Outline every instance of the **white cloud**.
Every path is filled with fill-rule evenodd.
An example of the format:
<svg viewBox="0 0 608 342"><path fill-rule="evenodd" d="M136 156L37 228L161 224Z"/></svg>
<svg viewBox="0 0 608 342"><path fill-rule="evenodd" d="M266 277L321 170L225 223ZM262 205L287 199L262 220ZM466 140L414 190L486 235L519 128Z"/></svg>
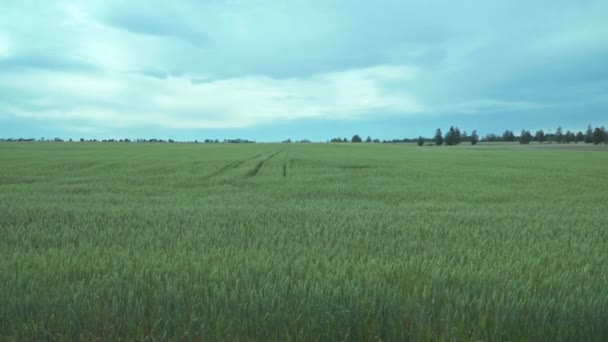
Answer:
<svg viewBox="0 0 608 342"><path fill-rule="evenodd" d="M13 44L12 40L8 35L1 32L0 33L0 58L4 58L9 57L12 55L13 48Z"/></svg>
<svg viewBox="0 0 608 342"><path fill-rule="evenodd" d="M370 114L395 113L411 114L423 112L425 107L410 94L393 90L385 82L409 81L416 76L415 71L407 66L382 66L315 75L310 77L282 79L263 76L250 76L197 83L186 77L170 77L163 80L132 73L104 72L77 74L73 73L32 71L28 73L0 75L0 84L27 95L17 107L10 108L5 111L19 117L40 119L88 121L93 124L107 126L153 125L172 129L191 128L221 128L244 127L284 120L313 118L336 119L358 119Z"/></svg>
<svg viewBox="0 0 608 342"><path fill-rule="evenodd" d="M532 102L520 101L510 101L494 99L483 99L479 100L475 100L451 104L449 107L442 108L443 111L451 111L462 114L468 114L473 115L485 113L505 112L524 111L552 107L552 105Z"/></svg>

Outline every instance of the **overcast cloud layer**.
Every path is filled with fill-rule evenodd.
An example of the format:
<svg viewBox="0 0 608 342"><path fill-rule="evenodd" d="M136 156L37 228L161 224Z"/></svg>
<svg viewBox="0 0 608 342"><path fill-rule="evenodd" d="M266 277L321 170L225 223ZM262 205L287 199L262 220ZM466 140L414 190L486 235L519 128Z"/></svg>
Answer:
<svg viewBox="0 0 608 342"><path fill-rule="evenodd" d="M518 1L269 1L3 1L0 13L0 136L9 137L47 135L69 137L169 136L193 139L205 135L251 137L262 140L303 137L321 139L358 132L387 138L432 134L433 127L455 124L482 131L554 128L559 125L574 129L608 124L608 1Z"/></svg>

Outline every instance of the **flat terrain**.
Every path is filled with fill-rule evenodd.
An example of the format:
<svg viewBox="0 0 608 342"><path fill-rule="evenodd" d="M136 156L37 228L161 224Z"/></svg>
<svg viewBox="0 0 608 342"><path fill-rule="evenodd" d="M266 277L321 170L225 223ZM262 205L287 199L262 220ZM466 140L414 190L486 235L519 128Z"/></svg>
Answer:
<svg viewBox="0 0 608 342"><path fill-rule="evenodd" d="M583 145L566 147L501 145L420 148L410 145L350 144L271 144L237 145L170 144L0 143L0 339L35 340L55 339L112 340L168 339L199 340L426 340L433 339L478 340L608 340L608 152L605 147Z"/></svg>

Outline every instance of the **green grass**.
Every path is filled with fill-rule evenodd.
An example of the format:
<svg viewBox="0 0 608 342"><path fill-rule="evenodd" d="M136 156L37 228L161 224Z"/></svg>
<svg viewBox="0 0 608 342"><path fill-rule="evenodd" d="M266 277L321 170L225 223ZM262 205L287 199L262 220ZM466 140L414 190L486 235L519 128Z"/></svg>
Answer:
<svg viewBox="0 0 608 342"><path fill-rule="evenodd" d="M602 147L585 150L528 147L417 147L408 145L332 144L289 145L269 144L239 145L166 144L5 143L0 146L0 339L29 340L59 339L106 340L176 339L189 340L546 340L608 340L608 154Z"/></svg>

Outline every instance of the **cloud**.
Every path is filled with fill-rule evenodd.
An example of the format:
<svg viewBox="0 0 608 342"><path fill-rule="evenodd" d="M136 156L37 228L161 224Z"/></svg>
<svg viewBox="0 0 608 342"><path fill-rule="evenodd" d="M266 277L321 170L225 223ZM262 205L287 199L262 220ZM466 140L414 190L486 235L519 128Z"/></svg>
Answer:
<svg viewBox="0 0 608 342"><path fill-rule="evenodd" d="M4 59L0 57L0 68L6 70L26 70L30 69L63 70L71 70L78 71L96 68L91 64L82 60L67 58L63 56L50 53L45 55L39 54L18 54L8 55L8 52Z"/></svg>
<svg viewBox="0 0 608 342"><path fill-rule="evenodd" d="M154 125L172 129L195 128L220 128L243 127L286 120L318 118L325 119L355 119L363 117L370 113L396 112L413 114L424 111L424 106L408 93L394 90L386 85L391 82L415 79L415 70L404 66L376 66L367 68L315 75L306 78L278 79L265 76L252 76L203 82L193 82L185 77L143 77L136 74L127 75L107 73L77 74L70 72L35 72L0 76L0 85L30 96L15 105L3 108L5 112L17 117L32 119L68 120L85 120L92 124L105 126ZM28 81L33 76L39 81L34 84Z"/></svg>
<svg viewBox="0 0 608 342"><path fill-rule="evenodd" d="M207 38L193 27L185 23L187 19L176 7L168 6L164 3L157 2L155 6L148 3L138 6L119 4L110 7L103 10L102 19L106 24L128 31L132 33L155 36L163 36L181 39L196 46L206 42Z"/></svg>
<svg viewBox="0 0 608 342"><path fill-rule="evenodd" d="M487 99L475 100L452 104L448 107L443 108L441 111L458 113L470 115L488 114L509 112L530 111L554 107L552 105L539 103L520 101L511 101Z"/></svg>
<svg viewBox="0 0 608 342"><path fill-rule="evenodd" d="M540 0L532 3L521 0L488 2L471 0L457 2L445 0L356 2L309 0L294 0L290 2L227 0L164 2L160 1L75 1L60 0L46 3L13 2L3 5L0 21L0 116L24 121L61 122L63 127L140 127L152 125L169 129L251 127L295 120L357 120L371 122L379 117L432 118L446 115L481 116L509 113L543 115L549 122L558 111L562 117L586 114L588 119L600 117L608 104L608 76L605 61L608 57L607 1L595 0L581 2Z"/></svg>
<svg viewBox="0 0 608 342"><path fill-rule="evenodd" d="M167 79L169 75L167 71L159 69L152 67L147 67L139 71L141 74L147 76L162 79Z"/></svg>
<svg viewBox="0 0 608 342"><path fill-rule="evenodd" d="M11 38L7 35L0 32L0 61L4 58L10 57L12 53L12 47L13 43Z"/></svg>

